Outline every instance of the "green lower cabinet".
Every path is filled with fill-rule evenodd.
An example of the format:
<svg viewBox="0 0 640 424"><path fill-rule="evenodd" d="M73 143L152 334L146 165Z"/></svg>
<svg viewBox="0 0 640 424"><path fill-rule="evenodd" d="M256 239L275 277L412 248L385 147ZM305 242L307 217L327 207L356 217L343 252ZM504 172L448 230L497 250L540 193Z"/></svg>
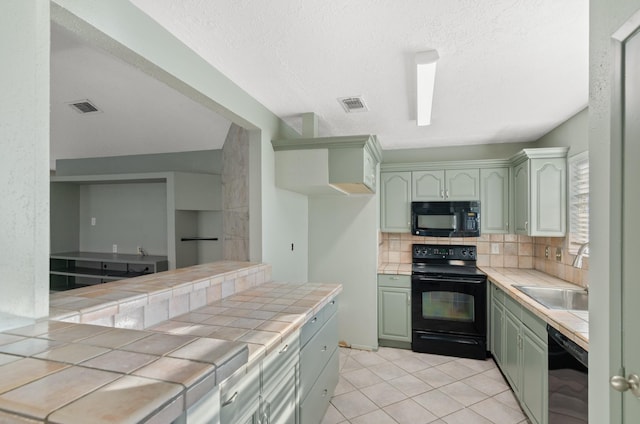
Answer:
<svg viewBox="0 0 640 424"><path fill-rule="evenodd" d="M262 408L259 422L263 424L296 424L297 397L296 378L296 367L289 369L285 374L279 384L270 393L266 393L262 399Z"/></svg>
<svg viewBox="0 0 640 424"><path fill-rule="evenodd" d="M548 354L547 343L540 338L526 327L523 327L522 336L522 380L521 397L523 406L536 424L546 424L548 420L548 380L548 363L547 356Z"/></svg>
<svg viewBox="0 0 640 424"><path fill-rule="evenodd" d="M502 365L502 369L516 395L519 396L521 383L520 378L521 363L520 334L521 324L518 318L513 315L509 310L505 310L504 328L503 332L505 349L504 352L504 359Z"/></svg>
<svg viewBox="0 0 640 424"><path fill-rule="evenodd" d="M502 329L504 325L504 305L493 300L491 308L491 324L490 328L491 340L491 350L495 360L498 365L503 365L504 349L503 333Z"/></svg>
<svg viewBox="0 0 640 424"><path fill-rule="evenodd" d="M411 289L380 287L378 291L379 312L378 323L379 338L384 339L411 342L411 310L410 306L411 298Z"/></svg>
<svg viewBox="0 0 640 424"><path fill-rule="evenodd" d="M410 348L412 336L411 325L411 283L410 276L404 275L378 274L378 336L380 345L405 348Z"/></svg>
<svg viewBox="0 0 640 424"><path fill-rule="evenodd" d="M545 323L502 292L499 297L494 295L500 290L492 286L491 316L492 344L492 352L496 362L502 371L526 414L533 424L548 424L548 358L548 346L546 340L546 332ZM499 302L498 297L504 298L504 303Z"/></svg>

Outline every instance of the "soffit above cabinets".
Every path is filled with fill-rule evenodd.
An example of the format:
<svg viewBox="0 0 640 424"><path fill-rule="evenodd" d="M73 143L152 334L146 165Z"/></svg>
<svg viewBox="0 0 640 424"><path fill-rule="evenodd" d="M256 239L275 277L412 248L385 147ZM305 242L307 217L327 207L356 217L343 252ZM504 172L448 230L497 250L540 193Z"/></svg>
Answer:
<svg viewBox="0 0 640 424"><path fill-rule="evenodd" d="M331 137L273 140L272 144L275 152L276 168L276 185L282 188L308 195L329 195L372 194L376 192L377 166L381 159L381 149L376 137L372 135L360 135L358 136Z"/></svg>

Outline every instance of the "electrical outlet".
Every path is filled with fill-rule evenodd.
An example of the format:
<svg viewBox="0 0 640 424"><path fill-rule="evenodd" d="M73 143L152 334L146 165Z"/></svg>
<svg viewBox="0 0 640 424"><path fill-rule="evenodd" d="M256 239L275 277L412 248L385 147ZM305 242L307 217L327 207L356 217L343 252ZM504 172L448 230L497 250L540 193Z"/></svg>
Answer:
<svg viewBox="0 0 640 424"><path fill-rule="evenodd" d="M113 244L112 247L112 253L116 253L118 252L118 248L117 244Z"/></svg>
<svg viewBox="0 0 640 424"><path fill-rule="evenodd" d="M91 217L91 226L95 226L96 224L96 219L95 217Z"/></svg>
<svg viewBox="0 0 640 424"><path fill-rule="evenodd" d="M491 246L491 254L500 254L500 247L499 243L492 243Z"/></svg>
<svg viewBox="0 0 640 424"><path fill-rule="evenodd" d="M556 257L556 261L561 262L562 260L562 248L557 246L555 256Z"/></svg>
<svg viewBox="0 0 640 424"><path fill-rule="evenodd" d="M547 246L545 248L545 258L547 258L547 260L550 256L550 248L551 247Z"/></svg>

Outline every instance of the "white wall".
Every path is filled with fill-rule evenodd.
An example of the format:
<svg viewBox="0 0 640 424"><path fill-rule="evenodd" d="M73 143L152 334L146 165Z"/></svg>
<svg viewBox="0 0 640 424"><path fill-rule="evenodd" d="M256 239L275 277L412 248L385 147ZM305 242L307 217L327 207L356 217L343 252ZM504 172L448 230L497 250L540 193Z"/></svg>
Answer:
<svg viewBox="0 0 640 424"><path fill-rule="evenodd" d="M179 41L153 20L127 1L73 0L52 0L52 18L58 23L74 31L82 38L137 66L240 126L252 131L251 141L259 142L260 148L250 148L250 189L251 201L250 212L251 260L268 262L273 266L273 279L305 280L307 276L306 258L307 254L306 218L307 212L307 198L277 189L274 180L274 164L271 139L280 137L282 132L287 129L283 122L240 88ZM296 243L296 249L292 255L286 251L293 238Z"/></svg>
<svg viewBox="0 0 640 424"><path fill-rule="evenodd" d="M49 187L49 50L50 37L49 2L13 0L3 2L0 17L0 55L3 65L0 70L0 158L0 285L3 291L0 300L0 315L8 314L30 318L38 318L48 315ZM6 326L6 320L0 317L0 327Z"/></svg>
<svg viewBox="0 0 640 424"><path fill-rule="evenodd" d="M591 302L589 333L590 337L589 376L590 422L595 423L620 422L619 414L620 410L619 403L621 396L609 388L608 380L610 376L618 373L616 366L620 351L619 332L615 327L616 321L613 317L618 313L618 305L612 302L611 293L615 288L610 277L615 271L609 257L609 251L618 243L609 232L609 224L613 218L610 186L613 172L610 163L612 150L610 133L611 107L611 81L613 58L611 35L640 7L640 0L590 0L590 22L589 83L590 87L589 116L590 196L590 236L591 240L590 265L590 298L598 301Z"/></svg>
<svg viewBox="0 0 640 424"><path fill-rule="evenodd" d="M378 211L379 195L372 196L318 196L309 198L309 280L313 282L337 282L343 284L343 292L339 301L339 340L345 342L355 348L374 349L378 347L377 334L377 264Z"/></svg>

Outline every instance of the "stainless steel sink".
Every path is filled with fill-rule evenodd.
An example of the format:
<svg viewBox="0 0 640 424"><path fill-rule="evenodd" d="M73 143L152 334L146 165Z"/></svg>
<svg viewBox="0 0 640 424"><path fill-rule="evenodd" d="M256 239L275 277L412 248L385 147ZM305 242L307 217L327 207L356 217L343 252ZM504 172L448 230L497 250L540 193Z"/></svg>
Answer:
<svg viewBox="0 0 640 424"><path fill-rule="evenodd" d="M537 302L550 309L580 310L584 311L588 310L588 292L584 290L563 288L558 288L531 286L513 286Z"/></svg>

